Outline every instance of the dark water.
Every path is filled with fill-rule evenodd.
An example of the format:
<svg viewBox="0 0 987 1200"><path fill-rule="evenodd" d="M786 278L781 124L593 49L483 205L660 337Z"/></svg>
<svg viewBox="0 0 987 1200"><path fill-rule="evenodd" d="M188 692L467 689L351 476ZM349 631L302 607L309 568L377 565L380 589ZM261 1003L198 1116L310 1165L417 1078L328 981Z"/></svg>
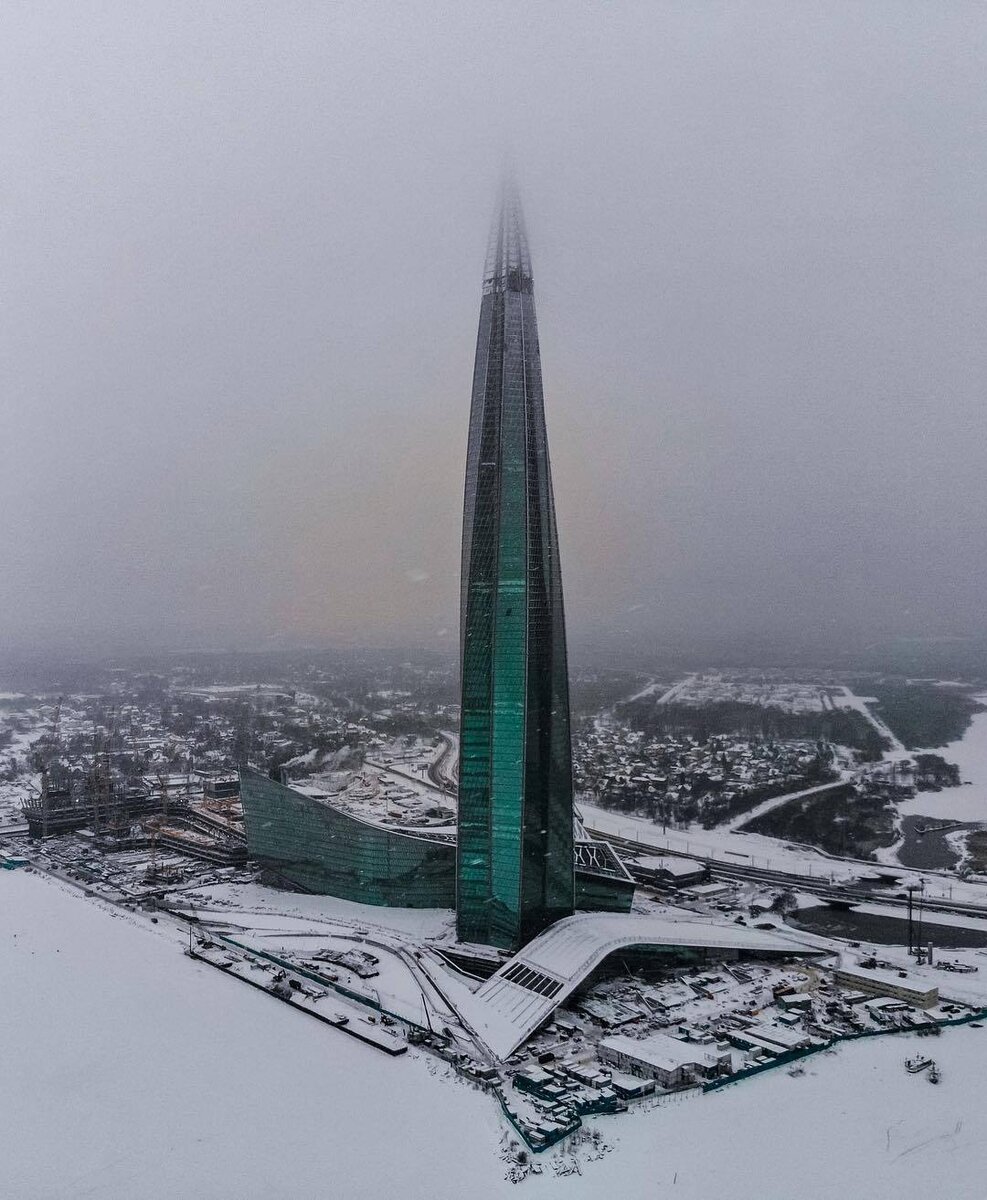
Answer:
<svg viewBox="0 0 987 1200"><path fill-rule="evenodd" d="M906 917L888 917L854 911L842 911L823 906L801 909L786 920L794 927L818 934L883 945L908 946L908 925ZM950 949L987 947L987 931L967 929L956 926L934 925L923 915L921 938L923 945L931 941L935 947ZM917 933L917 913L914 925Z"/></svg>
<svg viewBox="0 0 987 1200"><path fill-rule="evenodd" d="M942 823L943 819L923 816L907 816L902 819L901 824L904 841L897 853L901 864L922 869L948 869L956 866L959 861L959 856L949 845L946 840L946 834L957 831L955 829L918 835L916 831L918 827ZM965 829L976 828L972 824L965 824L959 827Z"/></svg>

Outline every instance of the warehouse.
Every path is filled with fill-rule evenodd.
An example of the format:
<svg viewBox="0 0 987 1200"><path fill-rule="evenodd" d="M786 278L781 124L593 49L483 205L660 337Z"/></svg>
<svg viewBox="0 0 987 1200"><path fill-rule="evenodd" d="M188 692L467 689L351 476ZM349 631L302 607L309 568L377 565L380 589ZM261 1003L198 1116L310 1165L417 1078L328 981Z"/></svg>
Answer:
<svg viewBox="0 0 987 1200"><path fill-rule="evenodd" d="M632 1075L654 1079L662 1088L684 1087L729 1072L731 1067L731 1056L714 1045L706 1047L681 1041L659 1032L639 1040L621 1036L602 1039L597 1047L600 1060Z"/></svg>
<svg viewBox="0 0 987 1200"><path fill-rule="evenodd" d="M929 986L925 982L879 970L852 970L840 969L834 972L834 981L843 987L878 996L890 996L922 1009L928 1009L936 1006L939 1001L938 989L935 985Z"/></svg>

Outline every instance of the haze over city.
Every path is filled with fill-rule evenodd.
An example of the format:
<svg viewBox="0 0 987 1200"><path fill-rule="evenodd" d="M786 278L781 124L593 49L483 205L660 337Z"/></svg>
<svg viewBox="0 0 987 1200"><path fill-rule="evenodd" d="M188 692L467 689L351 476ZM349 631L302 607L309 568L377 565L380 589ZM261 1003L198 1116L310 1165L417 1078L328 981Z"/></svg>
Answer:
<svg viewBox="0 0 987 1200"><path fill-rule="evenodd" d="M0 398L0 977L3 981L3 1193L19 1200L507 1199L983 1200L987 1005L987 569L985 187L987 8L967 0L710 0L404 1L9 0L0 23Z"/></svg>
<svg viewBox="0 0 987 1200"><path fill-rule="evenodd" d="M530 231L570 633L575 640L618 638L650 646L727 645L741 639L980 633L987 552L982 531L986 293L983 271L985 25L980 5L895 3L856 5L720 4L418 5L9 4L1 50L4 218L0 596L6 649L313 643L456 644L463 473L478 287L495 186L508 157L522 189Z"/></svg>

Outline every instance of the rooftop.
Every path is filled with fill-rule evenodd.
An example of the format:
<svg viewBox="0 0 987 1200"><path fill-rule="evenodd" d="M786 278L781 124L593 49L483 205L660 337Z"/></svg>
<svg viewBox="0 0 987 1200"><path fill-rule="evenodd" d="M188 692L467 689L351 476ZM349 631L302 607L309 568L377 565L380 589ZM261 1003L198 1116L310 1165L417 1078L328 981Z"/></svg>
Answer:
<svg viewBox="0 0 987 1200"><path fill-rule="evenodd" d="M819 953L817 948L789 934L751 929L747 927L682 916L682 910L667 909L652 915L597 913L577 914L558 922L528 944L470 996L462 998L463 1015L494 1055L504 1060L520 1046L609 954L621 949L636 946L690 947L793 955Z"/></svg>
<svg viewBox="0 0 987 1200"><path fill-rule="evenodd" d="M673 1070L683 1066L697 1064L706 1065L716 1060L707 1047L684 1041L662 1033L654 1033L645 1038L636 1039L618 1034L600 1041L600 1047L633 1057L638 1060L666 1070Z"/></svg>
<svg viewBox="0 0 987 1200"><path fill-rule="evenodd" d="M689 858L670 856L647 856L638 859L634 865L648 871L664 871L673 876L680 877L688 877L705 870L705 864Z"/></svg>

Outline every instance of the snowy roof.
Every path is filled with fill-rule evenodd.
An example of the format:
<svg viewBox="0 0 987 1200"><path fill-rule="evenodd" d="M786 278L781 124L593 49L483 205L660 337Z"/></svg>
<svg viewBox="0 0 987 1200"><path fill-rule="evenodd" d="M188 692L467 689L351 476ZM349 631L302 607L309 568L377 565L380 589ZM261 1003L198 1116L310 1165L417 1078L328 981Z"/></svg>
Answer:
<svg viewBox="0 0 987 1200"><path fill-rule="evenodd" d="M641 1040L619 1035L602 1039L599 1044L601 1048L632 1057L639 1061L667 1070L674 1070L685 1065L707 1065L715 1061L715 1057L707 1048L660 1033L655 1033Z"/></svg>
<svg viewBox="0 0 987 1200"><path fill-rule="evenodd" d="M898 989L908 989L925 994L938 990L935 982L928 979L918 977L909 973L857 967L843 967L836 972L838 981L851 980L861 985L867 984ZM904 974L905 978L900 977Z"/></svg>
<svg viewBox="0 0 987 1200"><path fill-rule="evenodd" d="M648 871L664 871L673 876L680 877L687 877L705 870L705 864L687 858L671 856L667 857L657 856L648 856L638 859L635 865Z"/></svg>
<svg viewBox="0 0 987 1200"><path fill-rule="evenodd" d="M646 945L799 954L818 953L817 948L785 933L755 930L748 927L682 916L682 910L666 909L649 915L597 913L576 914L555 923L507 962L476 991L458 1004L465 1019L496 1057L504 1059L520 1046L609 954L629 946Z"/></svg>

